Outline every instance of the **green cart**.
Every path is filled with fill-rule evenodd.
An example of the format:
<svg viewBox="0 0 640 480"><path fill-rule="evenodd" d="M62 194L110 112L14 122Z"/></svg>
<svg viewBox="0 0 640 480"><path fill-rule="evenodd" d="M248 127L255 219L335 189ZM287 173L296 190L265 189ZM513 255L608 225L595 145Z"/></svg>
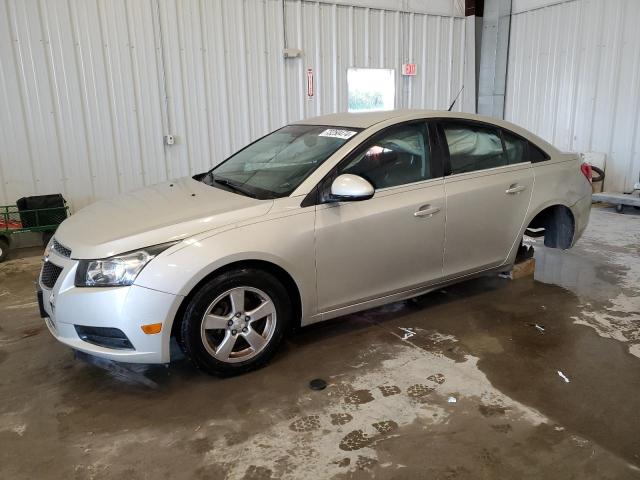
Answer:
<svg viewBox="0 0 640 480"><path fill-rule="evenodd" d="M42 232L43 243L46 245L56 229L61 222L69 216L69 208L65 202L64 206L60 206L49 208L25 209L19 209L17 205L0 206L0 262L5 260L11 245L11 236L28 232Z"/></svg>

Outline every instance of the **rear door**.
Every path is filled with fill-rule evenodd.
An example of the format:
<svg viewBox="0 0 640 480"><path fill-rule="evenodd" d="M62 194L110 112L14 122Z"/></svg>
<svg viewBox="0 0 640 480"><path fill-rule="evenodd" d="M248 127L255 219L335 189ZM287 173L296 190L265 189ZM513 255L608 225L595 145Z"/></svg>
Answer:
<svg viewBox="0 0 640 480"><path fill-rule="evenodd" d="M527 142L516 135L489 124L457 120L439 121L439 130L444 149L446 169L445 182L446 208L447 213L443 273L446 278L468 274L501 265L519 240L519 236L530 202L534 179L533 171L527 155Z"/></svg>

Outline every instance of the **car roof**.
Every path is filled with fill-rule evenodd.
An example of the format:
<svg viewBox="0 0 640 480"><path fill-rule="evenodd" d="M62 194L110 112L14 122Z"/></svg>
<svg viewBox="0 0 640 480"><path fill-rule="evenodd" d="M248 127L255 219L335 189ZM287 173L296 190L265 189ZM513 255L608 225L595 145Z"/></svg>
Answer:
<svg viewBox="0 0 640 480"><path fill-rule="evenodd" d="M414 112L421 112L418 110L390 110L388 111L362 112L356 113L338 113L330 114L309 118L296 122L298 124L336 126L359 128L367 128L381 122L402 116L404 114Z"/></svg>
<svg viewBox="0 0 640 480"><path fill-rule="evenodd" d="M388 111L337 113L308 118L294 123L297 124L336 126L359 128L368 128L378 123L385 121L394 119L398 122L415 117L432 118L451 118L475 120L501 125L506 122L494 118L482 116L481 115L438 110L404 109L388 110Z"/></svg>

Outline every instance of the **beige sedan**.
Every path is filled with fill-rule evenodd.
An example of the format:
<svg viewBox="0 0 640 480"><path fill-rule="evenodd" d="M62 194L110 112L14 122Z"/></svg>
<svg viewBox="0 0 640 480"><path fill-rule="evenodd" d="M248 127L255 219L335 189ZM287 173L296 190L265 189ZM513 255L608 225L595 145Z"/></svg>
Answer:
<svg viewBox="0 0 640 480"><path fill-rule="evenodd" d="M544 236L545 246L567 249L575 243L587 225L591 201L590 169L574 154L563 153L527 131L503 121L448 112L407 110L358 114L338 114L314 118L288 125L254 142L209 171L194 177L171 181L91 205L63 222L48 247L39 283L41 311L52 334L63 343L90 354L124 362L169 363L169 342L174 336L197 367L214 374L236 374L262 365L273 355L286 330L411 297L475 276L510 270L524 234Z"/></svg>

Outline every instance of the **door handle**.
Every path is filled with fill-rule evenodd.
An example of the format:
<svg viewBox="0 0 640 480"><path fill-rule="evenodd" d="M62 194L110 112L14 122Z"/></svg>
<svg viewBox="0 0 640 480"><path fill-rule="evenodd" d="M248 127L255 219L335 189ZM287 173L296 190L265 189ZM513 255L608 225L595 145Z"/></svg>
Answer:
<svg viewBox="0 0 640 480"><path fill-rule="evenodd" d="M505 192L507 194L517 194L525 190L527 188L524 186L516 184L512 184Z"/></svg>
<svg viewBox="0 0 640 480"><path fill-rule="evenodd" d="M439 212L442 209L439 207L430 207L430 205L422 205L415 213L414 211L414 216L417 217L430 217Z"/></svg>

